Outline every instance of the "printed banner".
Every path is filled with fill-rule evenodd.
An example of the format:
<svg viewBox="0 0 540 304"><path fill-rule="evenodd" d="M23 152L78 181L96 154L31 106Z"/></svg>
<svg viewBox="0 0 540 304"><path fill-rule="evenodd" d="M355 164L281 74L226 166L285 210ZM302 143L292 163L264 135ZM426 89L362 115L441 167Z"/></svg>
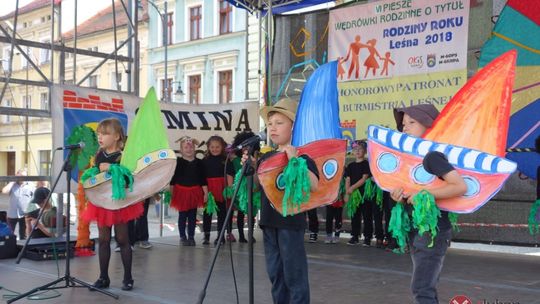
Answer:
<svg viewBox="0 0 540 304"><path fill-rule="evenodd" d="M348 7L332 11L329 20L329 61L338 60L338 81L354 81L447 71L466 68L469 6L468 1L394 0L392 1L383 1Z"/></svg>
<svg viewBox="0 0 540 304"><path fill-rule="evenodd" d="M416 0L388 1L384 0L361 5L347 7L331 11L329 21L329 60L338 60L338 82L340 117L344 137L351 140L365 138L368 124L373 124L396 128L392 109L423 103L430 103L441 109L467 81L467 50L469 5L467 1L442 1Z"/></svg>
<svg viewBox="0 0 540 304"><path fill-rule="evenodd" d="M170 147L174 150L179 150L179 144L175 141L185 135L198 139L201 143L197 150L198 156L206 150L205 142L211 135L218 135L223 137L225 141L230 143L236 134L245 130L257 133L259 128L258 102L243 102L241 103L193 105L189 104L169 103L160 103L164 125L167 131ZM52 113L53 147L60 147L66 145L66 139L74 128L80 125L87 125L95 130L99 122L104 119L113 117L119 119L127 133L131 122L142 99L132 95L109 91L65 85L53 86L52 95ZM66 153L56 153L53 160L53 174L59 174ZM61 179L55 192L67 192L65 179ZM72 173L72 180L76 181L78 174L77 167ZM72 183L72 192L76 191L76 184Z"/></svg>

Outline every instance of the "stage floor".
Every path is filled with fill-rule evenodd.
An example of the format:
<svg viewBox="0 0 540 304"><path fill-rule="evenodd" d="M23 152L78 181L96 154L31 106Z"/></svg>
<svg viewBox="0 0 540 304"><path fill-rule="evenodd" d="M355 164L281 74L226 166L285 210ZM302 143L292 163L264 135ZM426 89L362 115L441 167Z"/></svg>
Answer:
<svg viewBox="0 0 540 304"><path fill-rule="evenodd" d="M69 288L59 289L60 297L49 299L45 303L196 303L207 274L215 250L213 246L200 245L202 236L197 234L197 247L179 247L177 235L151 239L154 247L148 250L136 248L133 257L134 290L128 292L120 290L123 273L119 253L112 252L110 268L111 286L108 290L119 295L120 299L116 300L105 295L82 288ZM340 243L334 245L324 244L322 240L315 244L305 243L309 261L309 275L311 291L311 303L412 303L409 288L411 263L409 255L396 255L374 247L348 246L344 237ZM439 298L441 303L449 303L454 296L465 295L474 303L540 303L540 257L532 255L498 253L450 248L447 255L439 287ZM238 286L239 303L248 303L248 244L232 243L231 250L228 243L221 250L209 285L204 303L236 303L235 289L231 266L231 253ZM5 289L23 292L52 281L58 277L56 261L32 261L24 258L18 266L14 259L0 260L0 293L3 297L11 292ZM254 285L255 303L271 303L270 284L265 271L264 254L261 232L257 230L254 251ZM71 275L79 279L91 283L99 276L97 255L90 257L78 257L71 260ZM59 260L59 276L64 274L65 260ZM15 303L37 303L23 298Z"/></svg>

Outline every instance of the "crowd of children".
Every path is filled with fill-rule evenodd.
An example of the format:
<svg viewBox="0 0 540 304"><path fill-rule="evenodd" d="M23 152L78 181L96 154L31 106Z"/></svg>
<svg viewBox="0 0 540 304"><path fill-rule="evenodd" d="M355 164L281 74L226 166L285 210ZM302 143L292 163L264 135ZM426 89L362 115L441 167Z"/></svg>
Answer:
<svg viewBox="0 0 540 304"><path fill-rule="evenodd" d="M231 202L226 190L233 185L234 177L244 162L253 157L243 151L227 150L227 144L222 137L215 135L206 140L206 155L201 160L196 155L196 148L200 146L198 140L187 136L178 139L180 156L170 183L171 200L170 206L178 211L178 228L181 246L196 246L195 231L198 208L203 208L203 245L209 245L212 225L212 216L217 215L217 233L226 228L228 241L236 242L232 229L232 220L225 222L227 210L231 204L236 205L239 242L245 243L244 228L245 215L238 207L238 202ZM374 187L367 158L367 142L362 140L352 142L352 154L354 158L346 167L338 197L326 207L326 244L337 244L343 234L343 212L351 218L349 245L371 246L374 231L376 247L381 248L387 245L392 249L393 241L388 231L390 210L396 202L412 204L413 195L400 189L374 195ZM290 216L284 217L271 206L265 192L260 189L261 208L259 224L263 232L266 266L272 286L272 296L275 303L309 303L309 286L307 257L304 242L305 230L309 227L309 242L316 242L319 228L319 222L316 209ZM104 209L90 203L83 216L84 220L97 222L99 233L99 257L100 275L93 287L106 289L110 284L108 272L110 257L111 230L114 225L116 242L119 246L124 272L122 290L132 290L134 282L131 272L133 239L148 243L148 232L134 234L136 222L128 223L147 213L149 201L145 201L117 210ZM438 221L438 233L434 240L436 250L427 247L426 237L411 231L410 251L413 262L412 290L416 303L435 303L437 299L436 285L451 236L451 226L446 212L441 212L441 217ZM283 99L274 105L261 109L261 116L266 123L268 135L277 149L262 155L259 159L253 158L254 166L260 165L276 152L284 152L288 159L303 158L307 166L311 191L316 191L320 174L314 161L306 155L298 156L296 148L290 145L297 104L295 100ZM97 131L100 148L95 158L95 167L102 171L108 171L112 164L119 164L125 139L124 130L117 119L106 119L99 123ZM428 153L423 162L427 171L446 181L446 185L431 191L435 199L462 195L467 190L462 178L441 153ZM431 105L422 105L395 110L396 120L399 130L414 136L421 136L431 125L439 112ZM237 146L246 139L255 135L250 132L244 132L236 135L233 146ZM42 198L46 191L38 190L35 195ZM51 208L44 200L41 208ZM218 242L217 236L214 245Z"/></svg>

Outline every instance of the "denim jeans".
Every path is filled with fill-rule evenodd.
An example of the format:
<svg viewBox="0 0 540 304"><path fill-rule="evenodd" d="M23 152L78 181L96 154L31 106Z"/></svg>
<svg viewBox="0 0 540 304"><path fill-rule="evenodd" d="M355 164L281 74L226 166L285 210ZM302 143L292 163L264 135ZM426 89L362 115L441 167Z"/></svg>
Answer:
<svg viewBox="0 0 540 304"><path fill-rule="evenodd" d="M266 227L263 230L264 238L265 256L268 275L272 284L272 296L274 304L304 304L310 302L310 297L307 258L304 246L304 230L281 229Z"/></svg>
<svg viewBox="0 0 540 304"><path fill-rule="evenodd" d="M445 230L439 231L434 240L432 248L428 247L431 241L431 235L425 232L421 237L418 233L414 233L411 244L411 256L413 264L413 271L411 283L411 290L416 304L428 304L439 303L436 287L443 265L444 257L449 246L452 233L451 228Z"/></svg>

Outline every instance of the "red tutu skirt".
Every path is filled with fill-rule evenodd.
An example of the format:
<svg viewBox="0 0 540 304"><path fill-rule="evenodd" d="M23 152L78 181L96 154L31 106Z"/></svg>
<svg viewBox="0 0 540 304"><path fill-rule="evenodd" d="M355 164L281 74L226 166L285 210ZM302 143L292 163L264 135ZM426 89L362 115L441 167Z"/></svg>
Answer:
<svg viewBox="0 0 540 304"><path fill-rule="evenodd" d="M95 221L99 227L105 226L110 227L116 224L126 223L131 220L139 218L144 212L144 207L142 201L129 206L120 209L114 210L106 209L95 205L88 201L87 207L81 216L84 221L90 222Z"/></svg>
<svg viewBox="0 0 540 304"><path fill-rule="evenodd" d="M333 206L331 207L338 208L343 207L344 203L344 201L340 199L337 200L337 201L330 205Z"/></svg>
<svg viewBox="0 0 540 304"><path fill-rule="evenodd" d="M171 202L171 207L179 211L185 211L197 208L203 207L204 194L201 186L189 186L174 185Z"/></svg>
<svg viewBox="0 0 540 304"><path fill-rule="evenodd" d="M213 178L207 178L207 182L208 192L212 193L217 203L218 202L224 202L223 191L226 185L225 178L221 177L217 177Z"/></svg>

